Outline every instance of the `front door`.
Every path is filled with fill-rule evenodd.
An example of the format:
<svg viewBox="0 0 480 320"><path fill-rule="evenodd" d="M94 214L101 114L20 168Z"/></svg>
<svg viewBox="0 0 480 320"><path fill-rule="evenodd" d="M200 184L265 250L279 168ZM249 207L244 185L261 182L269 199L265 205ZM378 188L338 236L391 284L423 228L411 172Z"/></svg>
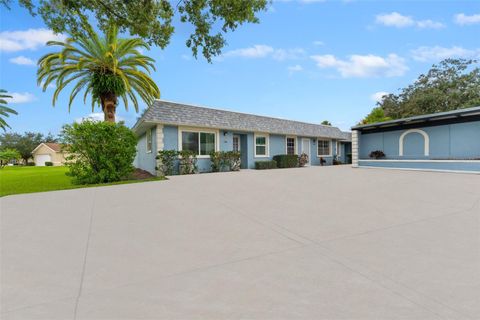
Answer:
<svg viewBox="0 0 480 320"><path fill-rule="evenodd" d="M310 139L306 138L303 138L302 141L302 153L308 154L307 155L308 157L308 161L306 165L310 165L311 162L310 161L311 154L310 149Z"/></svg>
<svg viewBox="0 0 480 320"><path fill-rule="evenodd" d="M240 142L240 136L238 135L234 135L233 138L233 151L236 152L240 152L241 147Z"/></svg>

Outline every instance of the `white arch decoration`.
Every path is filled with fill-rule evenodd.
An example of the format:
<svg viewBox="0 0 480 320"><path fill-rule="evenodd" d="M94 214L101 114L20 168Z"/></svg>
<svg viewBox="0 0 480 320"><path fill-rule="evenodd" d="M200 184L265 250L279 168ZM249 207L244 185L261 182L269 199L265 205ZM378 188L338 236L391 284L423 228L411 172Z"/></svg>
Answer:
<svg viewBox="0 0 480 320"><path fill-rule="evenodd" d="M403 156L404 146L404 140L405 136L411 133L417 133L421 134L424 138L424 156L429 156L429 138L428 134L424 131L420 129L410 129L402 133L402 134L399 139L399 156Z"/></svg>

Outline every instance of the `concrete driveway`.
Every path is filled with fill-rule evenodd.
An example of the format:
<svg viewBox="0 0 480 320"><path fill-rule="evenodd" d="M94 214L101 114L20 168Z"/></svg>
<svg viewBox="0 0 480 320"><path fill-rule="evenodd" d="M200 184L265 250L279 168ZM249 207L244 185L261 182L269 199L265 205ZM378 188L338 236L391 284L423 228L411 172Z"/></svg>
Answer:
<svg viewBox="0 0 480 320"><path fill-rule="evenodd" d="M1 198L1 319L426 319L480 319L480 175L358 169L343 167L313 167L298 169L211 174L175 177L167 181L13 196Z"/></svg>

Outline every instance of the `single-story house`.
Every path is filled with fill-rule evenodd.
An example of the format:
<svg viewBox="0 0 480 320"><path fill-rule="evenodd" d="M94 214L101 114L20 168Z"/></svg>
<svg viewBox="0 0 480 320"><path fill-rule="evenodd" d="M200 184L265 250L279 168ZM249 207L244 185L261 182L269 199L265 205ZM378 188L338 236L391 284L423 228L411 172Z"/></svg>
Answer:
<svg viewBox="0 0 480 320"><path fill-rule="evenodd" d="M347 132L343 132L336 127L275 118L209 108L160 100L156 100L153 105L149 107L133 128L138 137L137 152L134 165L155 174L156 156L159 150L190 150L196 153L198 158L197 164L200 172L210 171L210 165L209 154L213 151L239 151L241 155L241 168L254 168L256 161L269 160L280 154L299 154L306 153L309 157L309 165L320 165L320 159L324 159L326 165L332 164L334 157L345 163L349 158L351 151L351 135Z"/></svg>
<svg viewBox="0 0 480 320"><path fill-rule="evenodd" d="M45 162L52 162L54 166L59 166L64 164L65 160L65 155L61 148L61 144L48 142L46 143L40 143L32 152L34 162L36 166L45 166Z"/></svg>
<svg viewBox="0 0 480 320"><path fill-rule="evenodd" d="M475 107L419 116L365 125L359 125L352 128L352 159L354 167L379 167L426 170L436 170L480 172L480 107ZM379 159L373 159L369 157L370 153L377 150L382 151L386 157Z"/></svg>

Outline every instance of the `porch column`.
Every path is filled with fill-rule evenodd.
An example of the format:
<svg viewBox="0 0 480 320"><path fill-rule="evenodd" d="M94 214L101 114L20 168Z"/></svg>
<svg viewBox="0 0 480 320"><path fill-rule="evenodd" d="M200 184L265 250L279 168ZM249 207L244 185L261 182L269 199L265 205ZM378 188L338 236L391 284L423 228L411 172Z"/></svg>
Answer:
<svg viewBox="0 0 480 320"><path fill-rule="evenodd" d="M157 148L156 153L157 155L158 151L162 151L164 148L164 138L163 129L163 125L159 124L157 124L156 129L156 144Z"/></svg>
<svg viewBox="0 0 480 320"><path fill-rule="evenodd" d="M352 133L352 167L358 167L359 143L359 134L357 130L353 130Z"/></svg>

